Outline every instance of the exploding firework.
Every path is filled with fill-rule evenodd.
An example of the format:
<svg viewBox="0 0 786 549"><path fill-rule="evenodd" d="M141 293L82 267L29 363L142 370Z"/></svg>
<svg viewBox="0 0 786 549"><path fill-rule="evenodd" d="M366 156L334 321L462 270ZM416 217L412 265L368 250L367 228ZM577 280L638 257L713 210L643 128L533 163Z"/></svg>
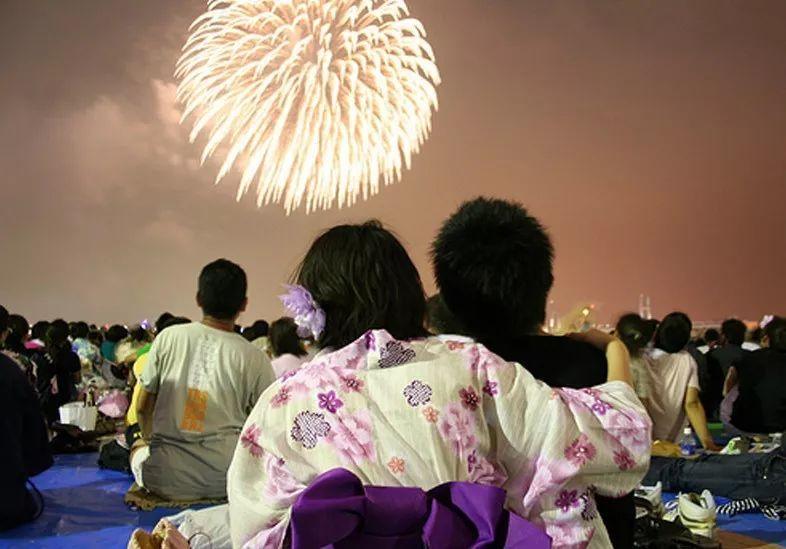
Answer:
<svg viewBox="0 0 786 549"><path fill-rule="evenodd" d="M432 111L438 109L436 87L441 79L421 22L410 17L405 0L211 0L205 13L196 19L177 65L178 97L185 107L182 120L193 119L192 142L203 132L208 133L202 156L202 163L219 149L225 156L215 182L219 181L236 165L242 173L237 198L243 197L256 179L258 205L283 201L287 214L305 202L306 212L331 207L336 200L339 208L378 193L380 180L386 185L400 180L403 166L409 169L412 155L417 153L430 132Z"/></svg>

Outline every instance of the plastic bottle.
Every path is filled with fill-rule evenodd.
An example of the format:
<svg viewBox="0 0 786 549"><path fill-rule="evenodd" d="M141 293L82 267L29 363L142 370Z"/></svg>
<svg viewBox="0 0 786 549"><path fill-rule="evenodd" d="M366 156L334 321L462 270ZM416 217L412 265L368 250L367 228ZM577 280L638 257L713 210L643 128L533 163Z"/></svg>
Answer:
<svg viewBox="0 0 786 549"><path fill-rule="evenodd" d="M679 441L680 450L683 457L695 455L697 448L697 444L692 431L691 427L684 427L683 434Z"/></svg>

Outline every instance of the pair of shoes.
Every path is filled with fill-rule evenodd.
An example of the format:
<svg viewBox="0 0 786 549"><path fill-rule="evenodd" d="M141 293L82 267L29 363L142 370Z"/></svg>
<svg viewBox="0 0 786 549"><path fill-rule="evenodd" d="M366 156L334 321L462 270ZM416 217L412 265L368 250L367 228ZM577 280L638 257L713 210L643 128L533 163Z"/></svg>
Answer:
<svg viewBox="0 0 786 549"><path fill-rule="evenodd" d="M660 481L654 486L641 486L635 490L634 497L643 499L648 502L654 516L661 518L665 514L665 510L662 499L662 484Z"/></svg>
<svg viewBox="0 0 786 549"><path fill-rule="evenodd" d="M677 499L669 503L666 507L665 520L672 522L678 520L693 533L714 540L717 521L717 508L713 495L706 489L700 494L691 493L685 494L680 494Z"/></svg>

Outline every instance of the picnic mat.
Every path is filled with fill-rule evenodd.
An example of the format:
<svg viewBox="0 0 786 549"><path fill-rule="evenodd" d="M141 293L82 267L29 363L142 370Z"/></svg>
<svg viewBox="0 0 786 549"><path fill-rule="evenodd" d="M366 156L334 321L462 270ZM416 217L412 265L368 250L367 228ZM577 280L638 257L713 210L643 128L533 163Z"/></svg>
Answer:
<svg viewBox="0 0 786 549"><path fill-rule="evenodd" d="M38 520L10 531L0 533L0 548L35 547L53 548L74 547L125 547L133 530L139 526L151 531L161 518L177 513L179 509L157 508L152 511L134 510L124 503L124 496L133 482L130 475L110 470L100 470L97 465L98 455L94 454L56 455L54 467L33 479L45 501L44 512ZM767 544L786 545L786 522L770 521L759 514L730 517L719 517L719 527L726 531L718 536L727 549L745 549L773 547Z"/></svg>
<svg viewBox="0 0 786 549"><path fill-rule="evenodd" d="M151 511L158 508L177 508L181 509L188 508L193 508L199 506L209 506L223 504L227 502L226 498L220 499L207 499L176 501L165 499L157 495L151 493L139 486L134 482L125 494L124 499L126 504L144 511Z"/></svg>

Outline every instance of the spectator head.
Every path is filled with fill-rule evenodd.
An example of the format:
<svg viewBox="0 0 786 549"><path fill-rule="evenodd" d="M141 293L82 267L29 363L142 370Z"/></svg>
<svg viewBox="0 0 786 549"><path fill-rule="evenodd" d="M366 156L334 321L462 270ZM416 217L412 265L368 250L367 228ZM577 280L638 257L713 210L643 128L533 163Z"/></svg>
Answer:
<svg viewBox="0 0 786 549"><path fill-rule="evenodd" d="M615 332L617 336L627 348L631 356L635 357L640 355L652 339L651 324L649 323L639 315L634 313L630 313L621 316L616 325Z"/></svg>
<svg viewBox="0 0 786 549"><path fill-rule="evenodd" d="M0 343L4 342L9 326L9 314L6 308L0 305Z"/></svg>
<svg viewBox="0 0 786 549"><path fill-rule="evenodd" d="M163 323L161 327L161 331L173 326L185 324L189 324L192 322L189 318L185 317L172 316L172 317Z"/></svg>
<svg viewBox="0 0 786 549"><path fill-rule="evenodd" d="M438 293L427 299L427 318L426 322L428 330L432 333L437 335L442 334L463 334L465 331L454 316L447 307L442 298L441 294Z"/></svg>
<svg viewBox="0 0 786 549"><path fill-rule="evenodd" d="M728 344L740 346L744 343L747 330L746 325L741 320L732 318L724 321L721 326L721 332L724 342Z"/></svg>
<svg viewBox="0 0 786 549"><path fill-rule="evenodd" d="M249 341L253 341L259 338L268 336L269 329L269 325L267 321L260 319L255 321L252 325L247 327L242 331L242 335Z"/></svg>
<svg viewBox="0 0 786 549"><path fill-rule="evenodd" d="M705 344L712 346L719 343L721 337L720 333L717 329L713 328L709 328L704 332L703 337Z"/></svg>
<svg viewBox="0 0 786 549"><path fill-rule="evenodd" d="M274 357L278 357L285 354L291 354L297 356L304 356L306 353L302 342L297 333L297 326L293 318L287 317L283 317L273 322L269 329L269 338L271 351Z"/></svg>
<svg viewBox="0 0 786 549"><path fill-rule="evenodd" d="M66 349L70 349L69 334L68 324L64 322L52 322L52 323L47 331L45 342L47 352L55 354L60 352Z"/></svg>
<svg viewBox="0 0 786 549"><path fill-rule="evenodd" d="M110 327L106 332L105 336L105 340L113 343L117 343L129 336L129 333L126 327L122 325L116 324Z"/></svg>
<svg viewBox="0 0 786 549"><path fill-rule="evenodd" d="M31 337L42 342L46 340L46 335L51 324L47 321L39 321L34 323L31 332Z"/></svg>
<svg viewBox="0 0 786 549"><path fill-rule="evenodd" d="M545 321L547 297L553 283L552 267L553 249L549 236L543 226L518 203L496 199L478 198L464 204L444 222L433 243L431 253L436 280L445 304L463 326L477 339L508 338L536 332Z"/></svg>
<svg viewBox="0 0 786 549"><path fill-rule="evenodd" d="M7 348L15 352L23 352L25 342L29 340L30 327L28 322L23 316L16 314L12 314L8 316L8 329L7 336L5 341Z"/></svg>
<svg viewBox="0 0 786 549"><path fill-rule="evenodd" d="M103 342L104 338L103 334L98 330L91 330L88 335L88 340L95 346L100 348Z"/></svg>
<svg viewBox="0 0 786 549"><path fill-rule="evenodd" d="M770 348L780 352L786 352L786 318L782 317L775 317L769 321L764 329L767 341Z"/></svg>
<svg viewBox="0 0 786 549"><path fill-rule="evenodd" d="M128 338L132 341L136 343L147 343L152 341L152 336L151 338L150 333L141 326L134 326L129 332Z"/></svg>
<svg viewBox="0 0 786 549"><path fill-rule="evenodd" d="M756 345L761 345L765 332L763 328L757 327L749 333L749 340L753 343L758 344Z"/></svg>
<svg viewBox="0 0 786 549"><path fill-rule="evenodd" d="M692 327L692 323L690 319L685 313L679 312L673 312L663 318L659 325L657 330L655 343L656 347L668 353L675 353L683 350L690 341Z"/></svg>
<svg viewBox="0 0 786 549"><path fill-rule="evenodd" d="M156 333L160 332L165 324L175 316L168 312L164 312L159 316L155 322L155 329Z"/></svg>
<svg viewBox="0 0 786 549"><path fill-rule="evenodd" d="M225 259L219 259L205 266L199 275L198 284L197 302L205 315L220 320L228 321L236 319L247 306L247 279L245 271L238 265Z"/></svg>
<svg viewBox="0 0 786 549"><path fill-rule="evenodd" d="M396 339L409 339L427 335L423 326L425 318L425 297L419 274L403 246L395 236L375 220L356 225L342 225L331 228L315 240L296 271L297 282L308 290L326 315L325 327L316 344L321 348L330 347L336 349L346 346L371 329L385 329Z"/></svg>
<svg viewBox="0 0 786 549"><path fill-rule="evenodd" d="M73 323L70 327L70 334L73 339L82 339L86 338L89 334L89 325L85 322L81 321Z"/></svg>
<svg viewBox="0 0 786 549"><path fill-rule="evenodd" d="M59 330L63 330L65 331L67 335L70 335L70 328L69 324L63 319L59 318L54 320L51 323L52 326L57 326Z"/></svg>

